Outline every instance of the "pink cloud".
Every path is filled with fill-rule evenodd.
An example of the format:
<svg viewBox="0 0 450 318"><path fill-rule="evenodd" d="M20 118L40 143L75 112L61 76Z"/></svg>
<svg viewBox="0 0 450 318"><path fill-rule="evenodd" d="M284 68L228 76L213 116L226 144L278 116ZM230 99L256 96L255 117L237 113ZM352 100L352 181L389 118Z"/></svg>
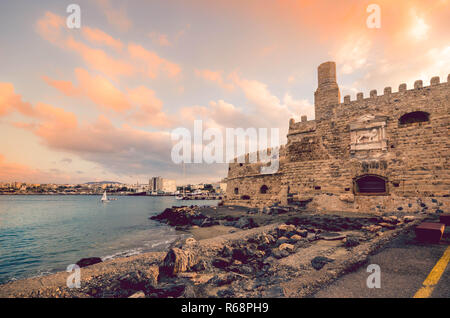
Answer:
<svg viewBox="0 0 450 318"><path fill-rule="evenodd" d="M158 56L155 52L147 50L141 46L137 44L130 43L128 46L128 51L131 57L131 58L144 64L145 68L145 73L148 77L152 78L156 78L160 72L164 72L167 76L172 78L176 77L180 74L181 70L180 66L174 63L164 59Z"/></svg>
<svg viewBox="0 0 450 318"><path fill-rule="evenodd" d="M60 81L51 79L46 76L42 77L49 85L55 88L67 96L87 97L89 99L102 109L109 110L120 113L130 109L132 107L128 100L126 95L117 88L106 78L99 75L93 76L83 69L79 68L75 70L75 75L79 86L75 86L71 81Z"/></svg>
<svg viewBox="0 0 450 318"><path fill-rule="evenodd" d="M62 28L64 27L65 23L64 18L55 14L51 12L47 11L45 14L45 16L37 21L36 26L37 31L43 38L52 43L58 46L63 38L63 32Z"/></svg>
<svg viewBox="0 0 450 318"><path fill-rule="evenodd" d="M92 43L97 44L105 45L113 48L119 51L123 49L123 44L121 41L114 38L110 35L102 31L103 30L87 27L83 27L82 29L83 35L86 39Z"/></svg>
<svg viewBox="0 0 450 318"><path fill-rule="evenodd" d="M112 78L116 79L120 76L132 76L135 72L134 66L125 60L117 59L113 58L104 52L103 50L90 48L90 47L69 37L66 42L67 48L71 49L80 54L80 55L84 60L92 69L100 71L106 75Z"/></svg>
<svg viewBox="0 0 450 318"><path fill-rule="evenodd" d="M64 49L72 51L77 53L91 69L101 72L107 76L117 81L122 76L129 77L141 73L148 77L155 79L161 72L170 78L177 78L181 72L181 67L177 64L161 57L157 54L144 48L140 45L132 43L128 44L127 51L127 56L122 55L121 57L117 58L110 55L101 49L91 47L77 40L72 36L68 34L64 27L64 18L51 12L47 12L44 17L38 20L36 28L38 33L46 40ZM123 48L123 43L101 30L87 27L83 27L83 35L89 42L103 45L114 48L119 51Z"/></svg>
<svg viewBox="0 0 450 318"><path fill-rule="evenodd" d="M141 131L126 125L119 127L114 126L109 119L102 115L93 123L85 122L79 122L76 115L61 108L38 102L34 107L30 104L22 101L21 96L15 93L11 83L0 83L0 109L8 111L2 113L3 117L17 111L30 121L15 122L15 126L29 131L39 138L42 143L51 149L75 154L85 160L98 163L109 170L124 173L144 172L148 173L148 162L165 167L170 165L170 158L171 142L169 133L159 131L153 132ZM141 87L129 92L135 102L145 102L146 97L152 97L151 91ZM154 106L148 106L153 111L158 111L162 104ZM153 101L158 101L153 95ZM28 175L32 175L31 170Z"/></svg>
<svg viewBox="0 0 450 318"><path fill-rule="evenodd" d="M223 71L214 71L207 69L201 69L203 70L196 69L195 72L196 75L208 81L214 82L215 83L221 87L226 90L231 91L234 89L234 85L231 83L226 83L223 78Z"/></svg>
<svg viewBox="0 0 450 318"><path fill-rule="evenodd" d="M172 44L169 40L167 35L165 34L160 33L156 32L150 32L149 35L153 42L154 43L160 46L171 46Z"/></svg>
<svg viewBox="0 0 450 318"><path fill-rule="evenodd" d="M149 89L144 86L140 86L136 88L128 90L128 95L131 102L139 107L138 110L129 117L129 120L133 123L139 126L149 126L165 128L172 127L174 124L175 120L166 115L162 110L163 104L161 100L157 98L154 91Z"/></svg>

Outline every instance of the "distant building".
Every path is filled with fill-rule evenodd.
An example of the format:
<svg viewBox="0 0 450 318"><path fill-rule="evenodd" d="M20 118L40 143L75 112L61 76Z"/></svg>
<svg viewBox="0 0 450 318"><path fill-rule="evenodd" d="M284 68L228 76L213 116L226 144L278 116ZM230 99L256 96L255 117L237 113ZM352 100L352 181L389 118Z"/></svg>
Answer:
<svg viewBox="0 0 450 318"><path fill-rule="evenodd" d="M152 192L156 192L173 193L177 191L176 182L175 180L165 179L161 177L157 176L159 177L152 177L149 181L149 190Z"/></svg>

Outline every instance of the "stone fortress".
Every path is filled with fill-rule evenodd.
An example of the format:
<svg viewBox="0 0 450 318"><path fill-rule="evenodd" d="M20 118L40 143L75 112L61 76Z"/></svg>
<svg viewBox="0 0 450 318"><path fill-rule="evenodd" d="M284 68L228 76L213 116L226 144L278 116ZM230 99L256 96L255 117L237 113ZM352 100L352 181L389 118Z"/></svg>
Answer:
<svg viewBox="0 0 450 318"><path fill-rule="evenodd" d="M421 80L415 81L413 89L408 90L406 84L400 84L398 92L392 92L391 87L385 87L383 95L378 95L376 90L371 90L369 98L364 98L363 93L358 93L355 101L346 95L342 104L336 77L336 66L334 62L325 62L318 67L318 87L314 96L315 120L309 120L303 115L300 122L290 119L286 145L280 148L280 166L277 172L272 174L259 174L262 163L249 163L247 154L245 163L239 163L236 159L229 166L225 204L253 207L262 207L295 205L314 211L376 212L448 212L450 189L450 172L449 168L450 140L449 131L450 125L450 74L443 84L438 77L433 77L429 86L424 87Z"/></svg>

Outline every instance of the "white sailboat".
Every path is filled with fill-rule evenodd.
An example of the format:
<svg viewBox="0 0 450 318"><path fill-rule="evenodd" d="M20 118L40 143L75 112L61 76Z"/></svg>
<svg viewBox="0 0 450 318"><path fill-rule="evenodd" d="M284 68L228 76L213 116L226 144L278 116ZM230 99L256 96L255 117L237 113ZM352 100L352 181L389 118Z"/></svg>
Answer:
<svg viewBox="0 0 450 318"><path fill-rule="evenodd" d="M110 200L108 199L106 191L105 191L101 199L102 204L103 203L110 202Z"/></svg>

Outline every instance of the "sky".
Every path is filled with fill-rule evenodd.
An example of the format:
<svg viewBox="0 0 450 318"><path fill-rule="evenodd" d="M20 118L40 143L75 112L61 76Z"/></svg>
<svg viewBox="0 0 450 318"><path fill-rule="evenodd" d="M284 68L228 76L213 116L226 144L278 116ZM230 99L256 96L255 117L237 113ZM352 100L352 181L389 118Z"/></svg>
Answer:
<svg viewBox="0 0 450 318"><path fill-rule="evenodd" d="M299 119L302 115L314 120L314 92L317 87L317 66L325 61L335 61L341 96L350 95L353 100L359 91L367 97L373 88L382 94L384 87L391 86L396 92L400 83L406 83L411 89L415 80L422 79L427 86L432 76L440 76L443 83L450 72L450 0L367 0L328 1L324 0L214 0L166 1L64 0L18 1L0 1L0 182L59 183L78 183L107 180L129 183L146 183L152 175L175 179L180 183L214 182L226 177L227 164L175 164L171 159L172 141L170 132L179 127L192 129L194 120L202 120L204 128L280 128L281 143L285 141L289 118ZM67 28L67 7L74 2L81 8L81 28ZM380 28L369 28L366 21L373 11L366 11L370 3L380 7Z"/></svg>

